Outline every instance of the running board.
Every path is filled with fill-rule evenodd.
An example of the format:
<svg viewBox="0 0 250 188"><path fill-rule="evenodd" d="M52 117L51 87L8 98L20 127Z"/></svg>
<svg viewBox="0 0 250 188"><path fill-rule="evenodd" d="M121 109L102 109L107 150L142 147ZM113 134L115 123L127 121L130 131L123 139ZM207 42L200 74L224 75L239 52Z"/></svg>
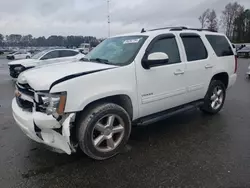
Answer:
<svg viewBox="0 0 250 188"><path fill-rule="evenodd" d="M175 115L189 110L194 110L192 109L197 108L203 105L205 103L202 101L195 101L197 102L187 103L189 104L179 106L165 111L150 115L139 119L134 121L134 124L141 125L147 125L152 124L157 122L168 118Z"/></svg>

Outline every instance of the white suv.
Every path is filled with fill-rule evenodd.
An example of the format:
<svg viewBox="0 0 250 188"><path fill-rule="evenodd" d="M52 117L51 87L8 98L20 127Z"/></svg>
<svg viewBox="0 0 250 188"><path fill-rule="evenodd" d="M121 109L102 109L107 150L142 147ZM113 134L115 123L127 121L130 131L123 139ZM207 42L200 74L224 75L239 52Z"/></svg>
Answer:
<svg viewBox="0 0 250 188"><path fill-rule="evenodd" d="M99 160L106 159L115 155L123 148L129 138L132 125L152 123L177 113L198 106L204 113L217 114L223 106L227 90L235 83L237 64L231 44L224 34L182 27L145 31L113 37L105 40L86 56L82 61L41 67L26 71L18 77L16 95L12 102L13 116L19 126L25 134L34 140L70 154L79 148L92 158Z"/></svg>

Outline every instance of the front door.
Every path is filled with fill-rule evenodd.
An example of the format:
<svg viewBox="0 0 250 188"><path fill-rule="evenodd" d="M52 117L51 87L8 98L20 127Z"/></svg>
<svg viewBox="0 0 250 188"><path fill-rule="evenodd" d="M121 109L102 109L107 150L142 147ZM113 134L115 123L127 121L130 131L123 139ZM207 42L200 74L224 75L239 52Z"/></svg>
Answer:
<svg viewBox="0 0 250 188"><path fill-rule="evenodd" d="M178 106L185 103L186 90L185 79L185 63L183 63L180 56L179 49L180 43L176 39L175 35L171 34L172 35L161 35L155 38L150 44L147 50L147 55L156 52L163 52L167 54L169 58L169 62L164 65L156 66L149 69L144 69L140 62L136 62L136 71L138 87L138 98L140 99L139 108L140 117L146 116L155 113Z"/></svg>

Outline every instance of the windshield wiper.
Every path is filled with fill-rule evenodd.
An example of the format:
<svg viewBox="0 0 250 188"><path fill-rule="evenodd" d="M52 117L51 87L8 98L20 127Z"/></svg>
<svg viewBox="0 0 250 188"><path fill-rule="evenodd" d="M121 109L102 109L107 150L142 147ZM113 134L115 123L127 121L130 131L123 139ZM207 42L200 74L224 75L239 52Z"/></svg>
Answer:
<svg viewBox="0 0 250 188"><path fill-rule="evenodd" d="M92 61L105 64L112 65L114 65L110 62L108 61L110 60L98 58L94 58L89 60L90 61Z"/></svg>

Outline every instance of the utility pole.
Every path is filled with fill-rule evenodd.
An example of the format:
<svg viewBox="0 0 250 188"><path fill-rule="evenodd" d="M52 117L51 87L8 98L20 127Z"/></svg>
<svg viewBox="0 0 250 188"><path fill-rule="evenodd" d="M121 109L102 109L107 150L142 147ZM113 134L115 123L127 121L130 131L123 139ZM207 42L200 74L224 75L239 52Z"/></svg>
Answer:
<svg viewBox="0 0 250 188"><path fill-rule="evenodd" d="M110 37L110 9L109 11L110 7L110 0L107 0L107 14L108 28L108 37Z"/></svg>

